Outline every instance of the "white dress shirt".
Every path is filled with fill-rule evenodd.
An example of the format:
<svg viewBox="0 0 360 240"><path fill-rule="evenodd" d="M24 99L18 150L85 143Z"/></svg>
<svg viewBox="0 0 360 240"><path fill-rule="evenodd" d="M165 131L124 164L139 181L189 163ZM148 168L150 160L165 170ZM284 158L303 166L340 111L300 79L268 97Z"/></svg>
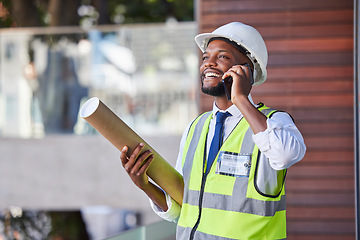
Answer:
<svg viewBox="0 0 360 240"><path fill-rule="evenodd" d="M276 170L281 170L286 169L301 160L305 156L306 148L303 138L301 134L295 125L291 117L286 112L276 112L272 117L267 119L267 129L254 135L253 136L253 140L260 150L269 160L269 166ZM150 200L151 206L156 214L157 214L165 220L177 222L178 218L180 214L181 206L165 193L168 206L168 210L164 212ZM224 125L224 139L226 139L243 116L239 110L234 104L226 110L233 115L226 118ZM210 122L206 149L210 149L211 140L214 134L216 119L216 112L221 111L214 102L212 114L212 118ZM183 150L190 124L189 124L182 137L180 144L179 152L175 168L179 172L183 175L182 170L182 156ZM263 174L259 173L258 175L267 178L272 178L267 174ZM250 94L248 99L253 103Z"/></svg>

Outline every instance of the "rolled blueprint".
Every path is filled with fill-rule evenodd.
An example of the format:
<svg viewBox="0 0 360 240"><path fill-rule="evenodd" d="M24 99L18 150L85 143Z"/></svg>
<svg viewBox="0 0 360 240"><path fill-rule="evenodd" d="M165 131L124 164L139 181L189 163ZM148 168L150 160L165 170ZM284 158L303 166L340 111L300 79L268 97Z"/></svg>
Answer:
<svg viewBox="0 0 360 240"><path fill-rule="evenodd" d="M150 178L166 192L177 202L181 205L182 204L184 183L181 175L162 157L148 144L114 113L97 97L93 97L86 102L80 109L80 116L86 120L91 125L113 145L119 150L121 151L125 144L129 148L128 153L131 154L135 147L140 143L144 143L145 145L143 151L151 149L154 156L154 158L148 169L147 174Z"/></svg>

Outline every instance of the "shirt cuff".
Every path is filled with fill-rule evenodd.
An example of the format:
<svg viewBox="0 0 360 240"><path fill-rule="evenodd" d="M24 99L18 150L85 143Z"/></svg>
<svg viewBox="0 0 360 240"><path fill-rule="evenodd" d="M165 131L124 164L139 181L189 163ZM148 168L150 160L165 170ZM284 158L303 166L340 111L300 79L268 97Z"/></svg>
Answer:
<svg viewBox="0 0 360 240"><path fill-rule="evenodd" d="M176 222L178 221L181 209L181 206L173 199L168 194L164 192L166 199L167 207L168 205L168 210L165 212L159 207L150 199L149 198L150 204L154 212L160 217L167 221L178 223Z"/></svg>

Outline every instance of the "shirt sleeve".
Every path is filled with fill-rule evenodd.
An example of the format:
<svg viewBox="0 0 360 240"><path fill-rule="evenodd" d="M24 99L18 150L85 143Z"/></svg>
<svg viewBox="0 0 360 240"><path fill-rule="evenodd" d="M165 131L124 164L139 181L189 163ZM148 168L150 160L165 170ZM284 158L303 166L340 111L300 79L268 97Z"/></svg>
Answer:
<svg viewBox="0 0 360 240"><path fill-rule="evenodd" d="M181 207L181 206L164 191L168 208L169 209L165 212L160 208L150 199L150 205L155 213L159 216L165 220L173 222L177 222L180 215ZM185 130L182 136L180 143L179 152L176 163L175 168L181 175L183 175L182 168L182 155L188 131L190 127L190 123L187 128Z"/></svg>
<svg viewBox="0 0 360 240"><path fill-rule="evenodd" d="M255 143L259 148L262 153L269 159L270 165L273 169L278 170L286 169L299 161L305 156L306 148L303 137L291 118L287 113L283 112L276 112L272 117L267 119L267 129L264 131L253 135L253 139Z"/></svg>
<svg viewBox="0 0 360 240"><path fill-rule="evenodd" d="M167 221L173 222L177 223L178 220L180 215L181 207L179 204L166 193L164 192L166 198L166 202L168 206L168 210L165 212L160 208L150 199L149 198L150 204L154 212L160 217Z"/></svg>

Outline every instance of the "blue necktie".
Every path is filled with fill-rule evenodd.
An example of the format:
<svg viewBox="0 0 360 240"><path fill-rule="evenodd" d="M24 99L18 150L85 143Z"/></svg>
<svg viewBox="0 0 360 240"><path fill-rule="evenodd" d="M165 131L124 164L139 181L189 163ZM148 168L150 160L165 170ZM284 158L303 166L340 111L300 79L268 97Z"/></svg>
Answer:
<svg viewBox="0 0 360 240"><path fill-rule="evenodd" d="M226 118L232 115L228 112L225 113L221 112L217 112L216 115L216 120L215 131L210 147L206 168L206 174L208 173L219 151L222 144L223 132L223 126Z"/></svg>

